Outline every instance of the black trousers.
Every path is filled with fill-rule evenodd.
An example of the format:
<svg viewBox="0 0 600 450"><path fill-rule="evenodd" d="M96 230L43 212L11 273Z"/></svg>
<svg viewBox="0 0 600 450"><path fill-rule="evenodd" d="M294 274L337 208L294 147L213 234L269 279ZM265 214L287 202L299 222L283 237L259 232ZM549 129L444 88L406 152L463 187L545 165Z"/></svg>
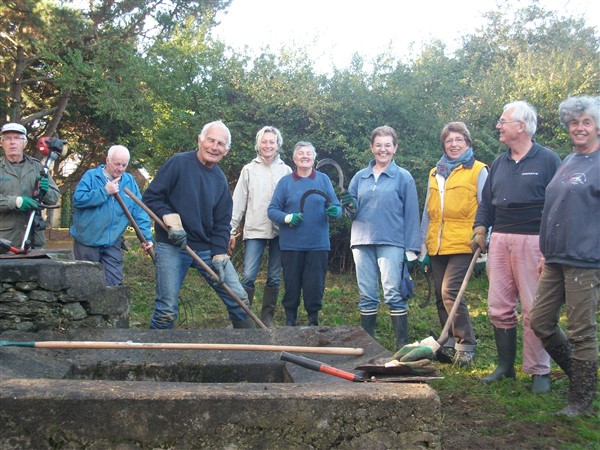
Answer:
<svg viewBox="0 0 600 450"><path fill-rule="evenodd" d="M286 320L291 318L295 322L300 302L300 297L302 294L305 309L308 315L312 313L318 313L322 307L322 299L324 291L328 260L328 251L281 251L281 258L285 288L285 292L282 301L282 303L286 311Z"/></svg>

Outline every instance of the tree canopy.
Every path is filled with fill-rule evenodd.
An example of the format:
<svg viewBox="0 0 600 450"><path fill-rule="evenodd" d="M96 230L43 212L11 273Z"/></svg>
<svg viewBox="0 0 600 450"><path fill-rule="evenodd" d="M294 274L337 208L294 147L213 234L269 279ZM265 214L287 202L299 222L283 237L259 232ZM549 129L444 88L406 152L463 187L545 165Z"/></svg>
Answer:
<svg viewBox="0 0 600 450"><path fill-rule="evenodd" d="M569 95L598 95L600 84L599 32L580 19L560 17L534 3L510 13L495 10L485 14L486 24L464 37L461 47L451 55L442 42L432 41L411 61L401 61L387 49L369 64L356 54L348 68L328 74L316 73L306 48L269 49L256 57L238 54L211 35L217 12L228 8L231 0L90 0L82 10L56 0L8 0L0 5L0 84L0 110L3 120L20 121L34 138L59 132L80 159L78 170L66 177L55 174L63 192L78 181L82 172L102 161L107 147L115 142L129 146L134 164L143 165L152 175L172 153L194 148L198 131L207 122L221 118L232 129L233 148L221 165L233 185L241 168L254 154L254 135L266 123L278 127L284 135L284 159L291 163L289 152L296 140L311 140L320 156L338 159L348 177L369 162L368 137L372 128L387 123L399 132L398 162L412 173L423 197L428 171L442 155L438 136L444 124L461 119L470 128L477 157L489 164L502 150L494 127L504 104L517 99L527 100L538 109L539 127L536 139L564 156L571 150L568 135L558 122L557 105Z"/></svg>

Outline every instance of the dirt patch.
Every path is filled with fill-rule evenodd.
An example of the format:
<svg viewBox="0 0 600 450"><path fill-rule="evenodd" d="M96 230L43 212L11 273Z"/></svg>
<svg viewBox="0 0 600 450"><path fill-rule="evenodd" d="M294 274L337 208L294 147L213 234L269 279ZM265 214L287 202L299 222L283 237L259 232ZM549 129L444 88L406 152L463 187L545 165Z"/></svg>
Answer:
<svg viewBox="0 0 600 450"><path fill-rule="evenodd" d="M45 248L49 250L55 250L72 249L73 241L69 233L69 229L65 228L49 228L45 230L45 235L46 239Z"/></svg>
<svg viewBox="0 0 600 450"><path fill-rule="evenodd" d="M592 449L597 448L598 442L593 442L573 432L573 422L553 416L549 416L544 424L534 423L526 419L519 420L504 406L472 392L467 387L457 392L437 391L441 401L442 413L442 449L447 450L454 450L531 449L554 450L568 448Z"/></svg>

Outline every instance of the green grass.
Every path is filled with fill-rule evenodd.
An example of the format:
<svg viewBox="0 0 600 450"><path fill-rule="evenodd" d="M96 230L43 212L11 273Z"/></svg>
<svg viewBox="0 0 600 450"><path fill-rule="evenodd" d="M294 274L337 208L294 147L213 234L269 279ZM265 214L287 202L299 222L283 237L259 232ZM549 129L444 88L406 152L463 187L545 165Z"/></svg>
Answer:
<svg viewBox="0 0 600 450"><path fill-rule="evenodd" d="M517 367L517 380L505 380L489 385L483 384L478 380L494 369L496 364L496 352L491 325L487 313L487 277L471 278L466 296L478 341L477 358L474 365L468 370L438 363L443 380L430 382L441 398L443 415L442 432L443 449L481 449L494 448L578 450L589 449L600 449L600 418L587 416L570 419L553 416L552 413L564 407L568 381L558 367L552 366L552 393L540 395L531 394L525 386L530 377ZM185 280L181 295L179 328L221 328L229 326L225 307L205 281L194 271L190 271ZM130 239L132 250L125 254L125 278L132 291L131 327L146 328L153 310L154 296L154 268L150 259L141 253L139 245ZM360 318L357 307L358 293L354 273L340 274L328 273L320 321L321 325L332 326L348 325L360 326ZM410 300L409 323L409 340L414 341L429 337L430 330L439 333L440 327L433 297L423 310L418 305L426 299L427 285L423 276L415 276L415 296ZM379 343L393 352L395 339L387 310L383 307L378 319L376 332ZM257 281L254 311L259 310L265 278L262 272ZM274 322L276 326L284 326L283 310L279 305ZM242 262L241 245L232 258L239 270ZM299 313L299 325L306 325L306 314L301 306ZM519 327L517 365L521 360L521 332ZM594 403L596 411L600 410L599 396Z"/></svg>

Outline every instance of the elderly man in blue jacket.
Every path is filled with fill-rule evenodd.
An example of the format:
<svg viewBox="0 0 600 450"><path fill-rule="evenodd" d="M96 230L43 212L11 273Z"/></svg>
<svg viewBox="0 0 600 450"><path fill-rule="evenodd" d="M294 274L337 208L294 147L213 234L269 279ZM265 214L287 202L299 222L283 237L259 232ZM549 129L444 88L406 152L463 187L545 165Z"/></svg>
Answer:
<svg viewBox="0 0 600 450"><path fill-rule="evenodd" d="M122 190L127 187L140 199L141 194L133 176L126 171L130 158L129 150L120 144L109 148L105 164L87 171L80 181L73 195L74 216L70 233L74 239L74 255L77 260L84 260L101 263L104 267L107 286L123 285L123 256L121 250L124 243L123 235L129 223L127 216L114 195L119 193L124 203L139 227L147 242L142 244L146 251L152 247L152 234L149 216Z"/></svg>

